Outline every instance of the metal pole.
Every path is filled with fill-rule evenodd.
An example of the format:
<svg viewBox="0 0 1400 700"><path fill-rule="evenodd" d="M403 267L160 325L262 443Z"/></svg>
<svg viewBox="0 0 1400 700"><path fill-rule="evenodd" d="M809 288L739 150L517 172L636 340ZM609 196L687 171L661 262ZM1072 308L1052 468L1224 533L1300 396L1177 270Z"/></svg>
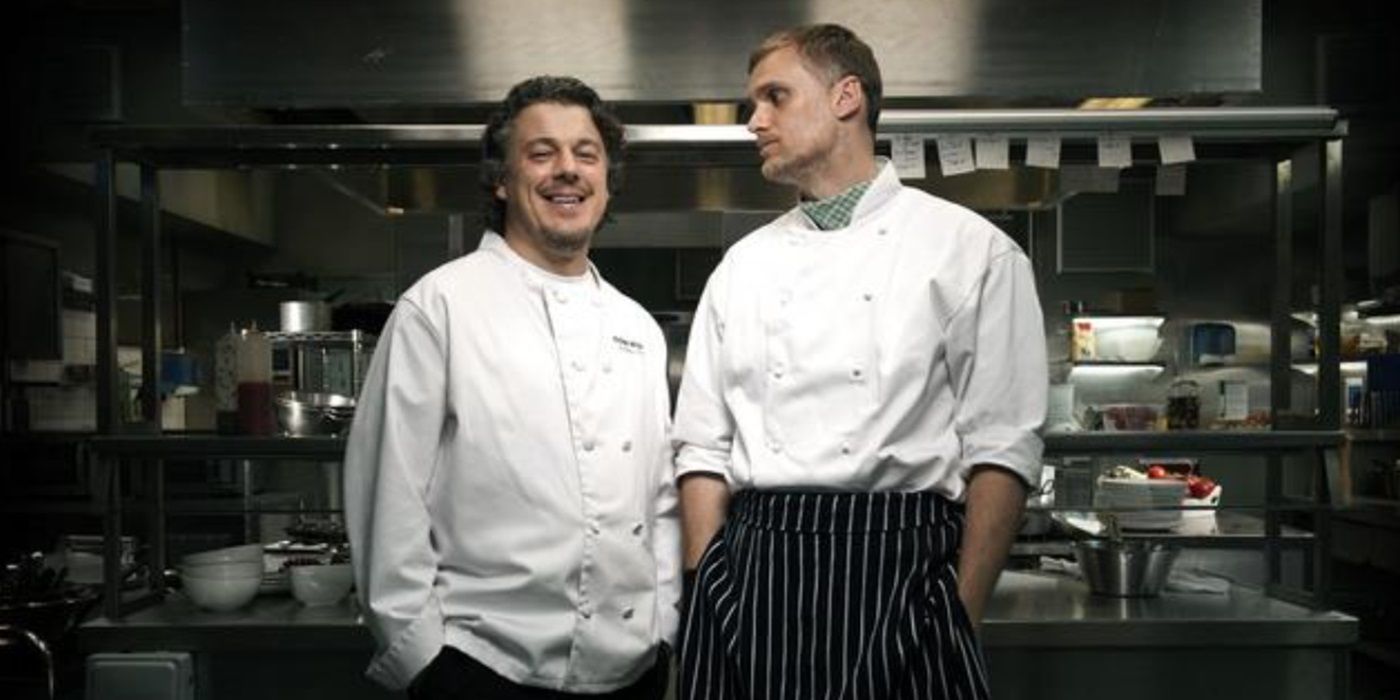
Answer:
<svg viewBox="0 0 1400 700"><path fill-rule="evenodd" d="M1333 139L1319 145L1321 205L1322 212L1320 254L1321 267L1320 274L1321 284L1318 314L1321 351L1319 359L1318 386L1320 429L1337 430L1341 427L1340 328L1340 317L1344 280L1342 244L1342 187L1341 178L1342 152L1340 139Z"/></svg>
<svg viewBox="0 0 1400 700"><path fill-rule="evenodd" d="M1283 417L1292 410L1291 379L1291 340L1293 301L1292 297L1293 275L1293 193L1292 160L1284 160L1276 164L1275 173L1274 243L1275 247L1275 262L1271 341L1271 371L1270 386L1272 421L1274 430L1283 427Z"/></svg>
<svg viewBox="0 0 1400 700"><path fill-rule="evenodd" d="M143 164L140 169L141 197L142 259L142 394L143 416L152 432L159 433L161 428L160 364L161 359L160 308L161 254L160 235L160 209L157 177L159 172L151 165Z"/></svg>
<svg viewBox="0 0 1400 700"><path fill-rule="evenodd" d="M95 238L96 266L94 277L97 300L96 318L97 322L97 426L98 434L110 434L118 431L122 422L125 397L118 395L117 333L115 308L116 292L115 270L116 230L115 160L111 151L101 151L95 162L94 234Z"/></svg>

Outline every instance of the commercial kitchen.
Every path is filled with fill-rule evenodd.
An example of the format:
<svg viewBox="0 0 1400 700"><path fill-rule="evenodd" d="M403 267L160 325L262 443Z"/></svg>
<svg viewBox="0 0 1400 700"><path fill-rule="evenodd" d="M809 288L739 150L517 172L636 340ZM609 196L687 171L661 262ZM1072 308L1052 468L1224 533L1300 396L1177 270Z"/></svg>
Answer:
<svg viewBox="0 0 1400 700"><path fill-rule="evenodd" d="M818 21L849 25L875 48L886 90L875 149L893 161L903 183L976 210L1009 235L1031 260L1041 301L1051 373L1043 474L979 630L996 698L1381 698L1400 689L1400 136L1395 30L1371 3L1241 0L1128 3L892 0L884 3L423 0L345 5L199 0L58 0L26 4L6 26L5 71L11 127L3 142L0 481L0 697L393 697L363 676L375 645L350 587L341 494L346 433L369 359L396 298L426 272L476 249L483 233L480 140L490 112L515 82L539 74L575 75L595 87L628 126L624 182L589 256L605 278L648 310L665 332L674 400L692 318L707 278L730 246L797 203L797 192L762 178L743 89L748 51L773 29ZM199 588L189 568L229 566L252 560L258 582L236 601ZM1107 570L1091 559L1094 547L1130 544L1159 558ZM1154 501L1149 475L1192 485Z"/></svg>

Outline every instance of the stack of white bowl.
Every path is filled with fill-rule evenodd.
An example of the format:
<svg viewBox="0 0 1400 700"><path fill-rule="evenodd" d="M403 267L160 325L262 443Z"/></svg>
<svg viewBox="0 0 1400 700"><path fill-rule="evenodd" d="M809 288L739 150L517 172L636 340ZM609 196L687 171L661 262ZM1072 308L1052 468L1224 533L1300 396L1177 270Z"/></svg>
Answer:
<svg viewBox="0 0 1400 700"><path fill-rule="evenodd" d="M184 591L197 606L213 611L224 612L238 609L249 603L257 594L263 580L264 566L263 544L249 544L189 554L180 560L179 568Z"/></svg>

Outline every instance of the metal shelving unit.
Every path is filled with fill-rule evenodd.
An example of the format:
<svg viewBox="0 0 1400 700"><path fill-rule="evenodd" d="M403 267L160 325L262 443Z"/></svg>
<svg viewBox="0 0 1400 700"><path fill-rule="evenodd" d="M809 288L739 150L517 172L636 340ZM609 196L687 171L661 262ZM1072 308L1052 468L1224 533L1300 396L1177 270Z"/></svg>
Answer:
<svg viewBox="0 0 1400 700"><path fill-rule="evenodd" d="M1155 163L1157 136L1177 134L1192 136L1199 161L1264 159L1274 164L1275 230L1271 391L1275 430L1255 433L1139 433L1048 435L1047 453L1082 455L1212 452L1265 455L1270 462L1264 473L1270 503L1284 504L1280 476L1285 455L1312 452L1324 467L1318 473L1333 475L1340 434L1339 320L1341 296L1341 141L1347 129L1335 110L1319 107L1111 110L885 110L877 137L882 144L897 134L925 135L930 149L936 136L994 134L1012 139L1012 159L1023 157L1025 137L1053 135L1061 138L1063 163L1093 163L1097 136L1110 132L1130 137L1135 163ZM163 169L248 168L297 168L363 165L410 166L469 165L477 161L482 125L368 125L288 126L242 125L187 127L113 127L94 130L97 205L98 433L92 448L110 475L136 461L148 463L149 496L161 502L160 463L163 459L196 458L339 460L343 440L164 436L158 430L159 403L151 396L144 402L144 435L124 435L116 408L115 260L116 212L115 170L118 162L138 163L141 175L143 328L143 386L159 386L160 345L155 326L160 306L161 249L159 171ZM1293 308L1295 167L1302 162L1317 163L1319 211L1319 413L1297 430L1283 430L1285 413L1291 404L1288 353ZM753 165L752 136L743 126L637 125L628 128L628 167ZM120 479L108 478L108 535L121 533ZM1284 532L1277 513L1265 514L1265 539L1276 579L1277 548ZM1316 510L1318 546L1326 546L1329 534L1326 508ZM113 596L107 611L119 618L123 608ZM1326 572L1320 570L1316 590L1326 592ZM1326 497L1329 480L1319 481L1318 499Z"/></svg>

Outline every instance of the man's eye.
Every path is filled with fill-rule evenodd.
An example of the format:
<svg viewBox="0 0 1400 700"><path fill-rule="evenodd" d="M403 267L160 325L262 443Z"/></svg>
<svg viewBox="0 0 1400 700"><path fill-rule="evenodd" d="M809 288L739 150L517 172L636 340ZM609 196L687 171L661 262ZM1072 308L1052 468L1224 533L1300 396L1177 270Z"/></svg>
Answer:
<svg viewBox="0 0 1400 700"><path fill-rule="evenodd" d="M598 156L597 152L589 150L578 152L576 157L581 160L590 163L594 163L598 161Z"/></svg>
<svg viewBox="0 0 1400 700"><path fill-rule="evenodd" d="M784 100L786 96L784 91L777 89L771 89L766 95L767 100L772 104L776 106Z"/></svg>
<svg viewBox="0 0 1400 700"><path fill-rule="evenodd" d="M547 150L534 150L536 151L531 151L526 155L529 159L537 161L548 159L552 154L552 152Z"/></svg>

